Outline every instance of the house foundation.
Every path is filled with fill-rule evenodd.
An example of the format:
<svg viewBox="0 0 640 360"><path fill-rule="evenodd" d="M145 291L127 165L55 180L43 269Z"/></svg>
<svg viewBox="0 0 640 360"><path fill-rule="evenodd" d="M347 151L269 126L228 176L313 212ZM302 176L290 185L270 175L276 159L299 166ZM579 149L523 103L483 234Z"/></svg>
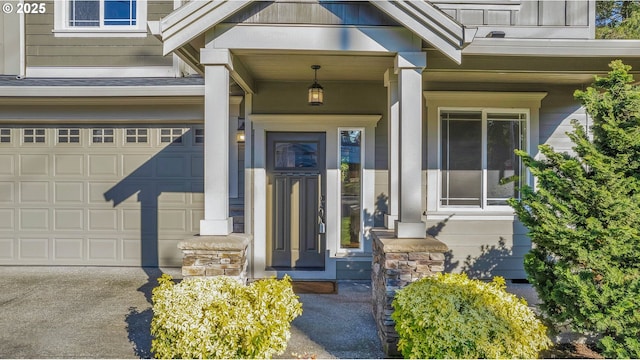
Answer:
<svg viewBox="0 0 640 360"><path fill-rule="evenodd" d="M248 255L248 247L251 239L251 235L233 233L228 235L219 235L199 236L178 242L178 248L183 252L182 274L185 277L204 276L218 276L223 275L236 279L245 285L247 281Z"/></svg>
<svg viewBox="0 0 640 360"><path fill-rule="evenodd" d="M373 236L372 298L373 312L383 349L388 356L396 356L400 355L397 348L398 335L395 329L395 322L390 318L394 310L392 304L396 291L415 281L438 272L444 271L444 254L448 249L447 245L430 236L423 238L395 238L393 230L372 230Z"/></svg>

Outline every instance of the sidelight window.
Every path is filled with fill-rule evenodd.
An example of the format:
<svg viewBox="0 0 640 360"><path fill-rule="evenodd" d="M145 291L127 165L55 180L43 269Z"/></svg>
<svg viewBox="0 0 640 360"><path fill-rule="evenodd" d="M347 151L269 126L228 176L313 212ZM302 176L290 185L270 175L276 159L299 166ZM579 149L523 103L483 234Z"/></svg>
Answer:
<svg viewBox="0 0 640 360"><path fill-rule="evenodd" d="M361 217L362 211L362 172L363 156L362 152L363 136L363 130L339 130L340 158L340 202L341 220L340 245L341 249L360 249L360 244L362 221Z"/></svg>

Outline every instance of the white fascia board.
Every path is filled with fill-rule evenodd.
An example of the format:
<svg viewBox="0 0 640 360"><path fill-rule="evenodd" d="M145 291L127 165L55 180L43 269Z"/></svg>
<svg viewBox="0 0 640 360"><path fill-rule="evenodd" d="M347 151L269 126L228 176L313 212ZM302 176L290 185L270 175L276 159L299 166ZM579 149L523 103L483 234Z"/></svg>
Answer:
<svg viewBox="0 0 640 360"><path fill-rule="evenodd" d="M463 51L463 55L496 55L519 56L540 56L573 57L640 57L640 40L593 40L589 39L579 40L537 39L503 39L477 38L468 46Z"/></svg>
<svg viewBox="0 0 640 360"><path fill-rule="evenodd" d="M160 29L162 38L164 42L163 47L163 53L166 55L181 47L235 13L254 1L252 0L208 0L206 1L192 1L179 8L160 21Z"/></svg>
<svg viewBox="0 0 640 360"><path fill-rule="evenodd" d="M216 27L213 40L206 44L207 48L230 49L276 50L322 51L343 52L364 52L386 54L390 52L412 52L421 51L421 40L410 31L402 27L345 26L337 25L286 25L222 24Z"/></svg>
<svg viewBox="0 0 640 360"><path fill-rule="evenodd" d="M133 77L137 78L154 77L175 77L175 72L172 66L149 66L127 67L82 67L46 66L41 67L35 66L28 66L26 69L26 77L39 78L122 78Z"/></svg>
<svg viewBox="0 0 640 360"><path fill-rule="evenodd" d="M180 85L176 86L0 86L0 97L31 97L35 98L46 97L89 97L93 98L108 97L183 97L204 96L204 85Z"/></svg>

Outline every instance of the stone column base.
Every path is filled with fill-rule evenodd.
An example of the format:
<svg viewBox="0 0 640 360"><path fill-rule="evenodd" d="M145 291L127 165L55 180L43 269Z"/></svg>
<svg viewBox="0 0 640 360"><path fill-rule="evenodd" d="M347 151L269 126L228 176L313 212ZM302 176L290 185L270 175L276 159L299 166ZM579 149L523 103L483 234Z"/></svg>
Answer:
<svg viewBox="0 0 640 360"><path fill-rule="evenodd" d="M382 343L383 349L388 356L400 356L397 347L398 335L395 329L395 322L390 318L394 310L392 304L396 291L415 281L438 272L444 271L444 253L449 250L445 244L430 236L422 238L396 238L393 231L387 230L372 230L373 238L372 295L373 314L377 325L378 333Z"/></svg>
<svg viewBox="0 0 640 360"><path fill-rule="evenodd" d="M245 285L247 281L248 253L247 249L252 237L251 235L234 233L227 235L214 235L198 236L178 242L178 247L183 253L182 275L185 277L202 276L228 276L237 279Z"/></svg>

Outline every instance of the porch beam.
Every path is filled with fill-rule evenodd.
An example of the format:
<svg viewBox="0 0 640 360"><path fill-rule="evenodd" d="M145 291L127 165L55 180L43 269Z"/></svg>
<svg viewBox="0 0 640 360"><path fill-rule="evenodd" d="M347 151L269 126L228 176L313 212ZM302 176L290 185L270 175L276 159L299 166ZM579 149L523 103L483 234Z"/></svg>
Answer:
<svg viewBox="0 0 640 360"><path fill-rule="evenodd" d="M229 127L230 108L229 103L229 73L231 65L229 50L218 50L214 52L210 51L205 55L203 51L201 59L205 69L205 80L204 153L204 218L200 222L200 235L227 235L233 232L233 220L229 215Z"/></svg>
<svg viewBox="0 0 640 360"><path fill-rule="evenodd" d="M299 25L267 25L255 26L239 24L219 24L209 34L206 48L211 49L231 48L237 50L246 50L327 51L340 53L349 52L366 52L374 54L386 55L390 52L412 52L421 51L422 41L409 30L403 27L345 26Z"/></svg>
<svg viewBox="0 0 640 360"><path fill-rule="evenodd" d="M206 48L201 50L200 54L201 64L214 63L224 63L228 70L230 75L243 90L247 93L254 94L256 88L254 79L243 63L227 49L214 49Z"/></svg>
<svg viewBox="0 0 640 360"><path fill-rule="evenodd" d="M426 236L426 224L422 220L422 201L424 193L422 183L422 110L423 106L422 99L422 71L426 65L426 53L397 53L394 70L398 77L399 117L399 203L398 219L395 225L395 235L399 238L422 238Z"/></svg>

